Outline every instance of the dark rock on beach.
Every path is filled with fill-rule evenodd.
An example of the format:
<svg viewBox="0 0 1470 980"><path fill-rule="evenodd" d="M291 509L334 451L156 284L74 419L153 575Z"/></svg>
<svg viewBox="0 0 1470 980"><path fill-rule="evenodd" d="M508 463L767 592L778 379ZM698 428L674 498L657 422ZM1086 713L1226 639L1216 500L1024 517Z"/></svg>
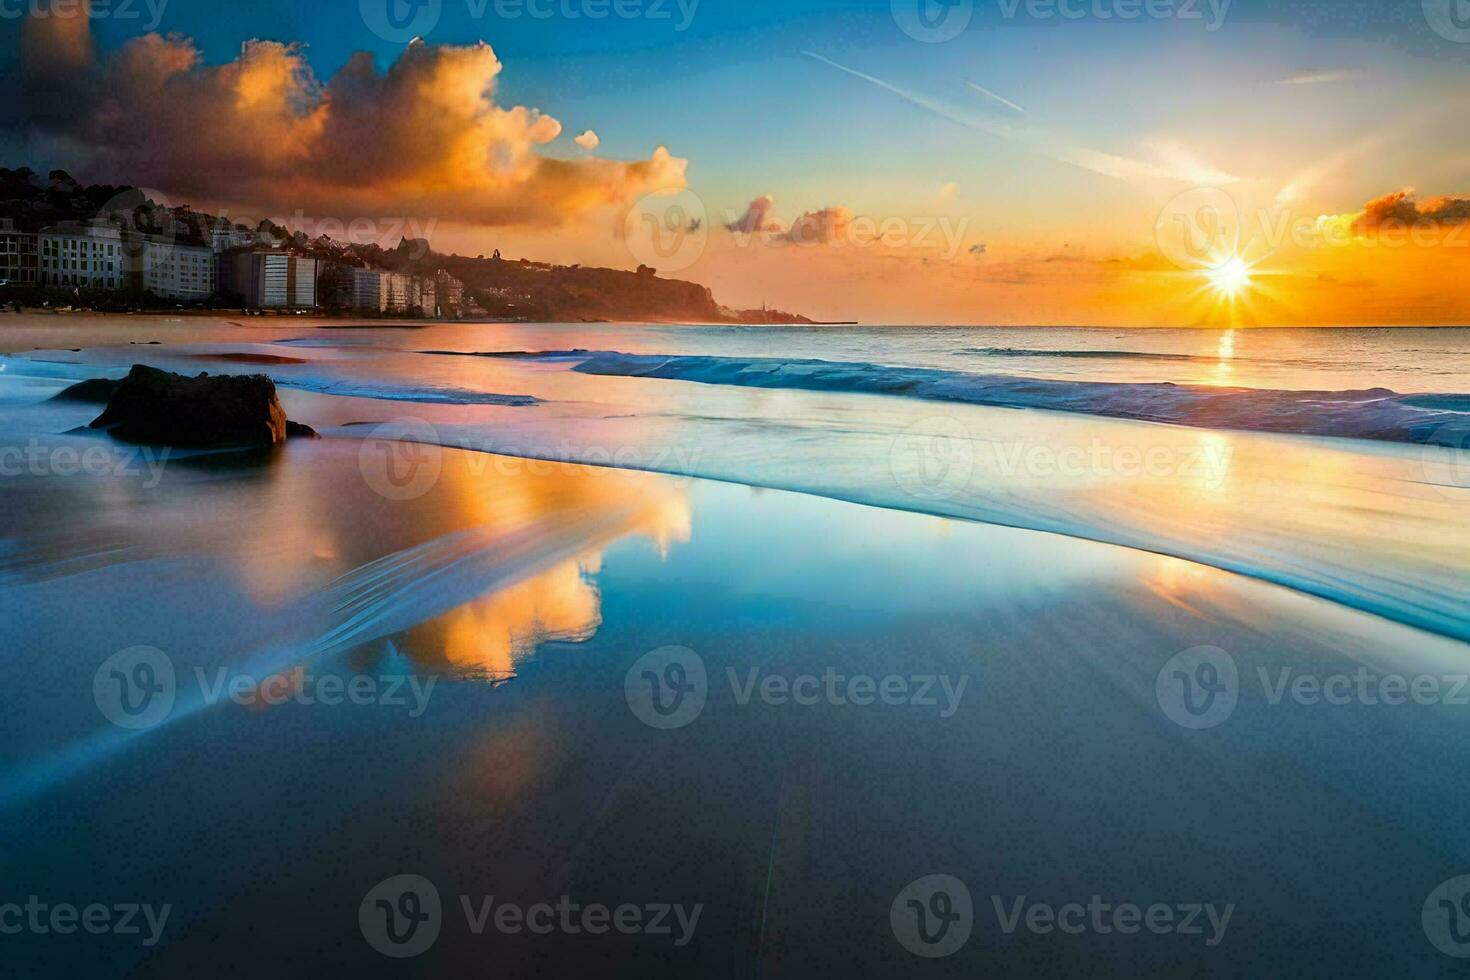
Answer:
<svg viewBox="0 0 1470 980"><path fill-rule="evenodd" d="M127 441L191 448L247 448L275 446L292 435L316 435L306 426L289 424L270 378L263 375L237 376L211 376L206 373L190 377L135 364L126 378L117 382L83 382L57 397L83 401L96 399L105 383L114 386L103 413L90 424L93 429L107 429L111 435Z"/></svg>
<svg viewBox="0 0 1470 980"><path fill-rule="evenodd" d="M89 379L70 386L57 395L51 400L98 404L107 404L121 382L108 379Z"/></svg>

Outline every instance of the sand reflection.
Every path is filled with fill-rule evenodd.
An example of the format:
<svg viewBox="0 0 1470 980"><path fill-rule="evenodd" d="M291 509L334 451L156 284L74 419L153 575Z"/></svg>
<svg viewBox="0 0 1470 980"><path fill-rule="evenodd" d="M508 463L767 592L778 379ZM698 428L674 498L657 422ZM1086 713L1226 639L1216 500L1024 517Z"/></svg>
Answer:
<svg viewBox="0 0 1470 980"><path fill-rule="evenodd" d="M606 550L617 541L640 537L664 557L672 545L689 540L692 514L685 493L674 480L646 474L469 453L446 453L446 466L433 495L404 507L403 519L445 534L466 527L488 530L507 540L528 536L554 543L560 552L575 551L571 557L557 557L506 583L498 581L483 594L412 626L397 640L398 649L417 663L500 681L513 675L516 663L546 641L580 642L590 638L601 624L601 599L597 581Z"/></svg>

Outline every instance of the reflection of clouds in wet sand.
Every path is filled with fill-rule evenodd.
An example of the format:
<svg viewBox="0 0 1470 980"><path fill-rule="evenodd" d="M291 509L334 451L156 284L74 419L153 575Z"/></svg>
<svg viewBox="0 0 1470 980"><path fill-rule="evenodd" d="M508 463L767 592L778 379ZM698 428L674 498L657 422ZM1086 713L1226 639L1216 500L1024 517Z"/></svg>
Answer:
<svg viewBox="0 0 1470 980"><path fill-rule="evenodd" d="M570 533L585 546L574 554L507 581L499 581L486 592L441 613L425 608L423 618L405 631L399 648L419 663L497 679L513 675L515 661L550 641L579 642L590 638L601 623L600 595L595 581L606 547L629 536L644 536L665 556L671 544L689 540L692 519L685 494L669 480L644 474L568 465L537 467L475 453L446 452L444 471L430 495L393 510L404 511L401 518L439 536L467 526L496 533L506 541L529 531L552 541Z"/></svg>
<svg viewBox="0 0 1470 980"><path fill-rule="evenodd" d="M601 596L594 579L601 569L604 544L535 575L488 594L408 631L403 648L415 659L426 663L445 662L457 670L500 680L514 673L514 662L548 642L580 642L591 638L601 624ZM682 494L652 494L646 507L630 517L616 537L646 536L664 556L672 543L688 541L691 527L688 503Z"/></svg>
<svg viewBox="0 0 1470 980"><path fill-rule="evenodd" d="M174 463L154 489L126 479L21 480L7 489L16 544L0 563L0 574L28 583L92 572L93 591L150 568L185 590L206 580L197 561L230 579L235 588L196 597L235 624L232 644L261 678L349 650L356 669L381 656L387 638L418 664L495 677L509 676L515 660L547 641L584 641L600 626L600 595L595 581L606 549L622 537L645 537L661 555L691 535L686 493L672 480L651 474L565 464L546 465L458 450L443 450L439 476L420 499L395 501L374 492L356 441L328 439L253 458L223 458Z"/></svg>

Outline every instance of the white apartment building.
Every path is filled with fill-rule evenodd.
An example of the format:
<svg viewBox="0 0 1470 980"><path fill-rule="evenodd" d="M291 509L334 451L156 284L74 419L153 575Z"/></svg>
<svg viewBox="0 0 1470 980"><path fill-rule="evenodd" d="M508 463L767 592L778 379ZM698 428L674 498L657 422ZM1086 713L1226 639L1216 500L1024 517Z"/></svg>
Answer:
<svg viewBox="0 0 1470 980"><path fill-rule="evenodd" d="M125 270L129 286L147 291L161 297L180 299L206 299L215 293L217 284L216 258L212 248L184 244L144 235L130 236L126 243Z"/></svg>
<svg viewBox="0 0 1470 980"><path fill-rule="evenodd" d="M39 242L37 235L12 230L0 223L0 285L19 286L33 286L38 283L39 269L39 260L38 256Z"/></svg>
<svg viewBox="0 0 1470 980"><path fill-rule="evenodd" d="M40 271L42 285L119 290L122 284L123 262L121 231L114 226L101 224L81 225L64 224L43 230L40 235Z"/></svg>

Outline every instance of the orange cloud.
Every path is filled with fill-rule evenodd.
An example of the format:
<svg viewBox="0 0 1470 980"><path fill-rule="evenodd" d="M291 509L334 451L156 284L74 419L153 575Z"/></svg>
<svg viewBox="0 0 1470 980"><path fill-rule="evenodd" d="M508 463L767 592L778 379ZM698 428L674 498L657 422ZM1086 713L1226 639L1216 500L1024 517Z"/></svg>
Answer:
<svg viewBox="0 0 1470 980"><path fill-rule="evenodd" d="M379 71L368 53L358 53L325 84L316 78L297 45L252 39L228 65L206 66L193 42L179 36L145 35L103 58L93 54L85 17L62 25L54 18L26 25L26 85L46 92L45 109L22 118L24 124L65 138L88 152L91 162L80 168L88 178L126 181L205 201L345 218L422 215L481 225L554 226L603 206L620 204L655 190L684 187L686 162L659 146L648 160L624 162L595 158L561 160L542 155L541 150L562 133L562 123L534 108L501 106L493 99L502 65L487 43L456 47L412 41L386 73ZM54 81L57 63L71 66L61 90Z"/></svg>
<svg viewBox="0 0 1470 980"><path fill-rule="evenodd" d="M784 237L791 242L798 244L829 244L841 240L846 236L854 216L848 208L838 206L805 213L794 221Z"/></svg>
<svg viewBox="0 0 1470 980"><path fill-rule="evenodd" d="M759 232L780 233L784 228L781 222L770 215L775 205L774 195L766 194L751 201L743 215L734 221L727 224L726 229L741 234L753 234Z"/></svg>
<svg viewBox="0 0 1470 980"><path fill-rule="evenodd" d="M1422 204L1415 201L1413 189L1406 189L1381 196L1365 205L1364 210L1353 222L1352 230L1359 234L1385 227L1404 227L1428 225L1456 225L1470 221L1470 198L1443 196L1425 200Z"/></svg>

